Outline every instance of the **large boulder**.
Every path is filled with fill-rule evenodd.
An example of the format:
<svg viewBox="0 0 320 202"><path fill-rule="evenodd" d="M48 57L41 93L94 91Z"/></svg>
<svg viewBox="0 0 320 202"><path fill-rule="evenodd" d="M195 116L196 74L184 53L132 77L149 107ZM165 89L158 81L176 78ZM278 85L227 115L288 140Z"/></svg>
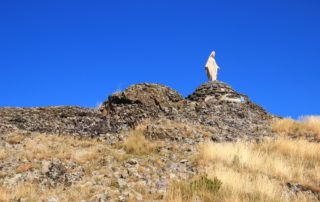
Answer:
<svg viewBox="0 0 320 202"><path fill-rule="evenodd" d="M166 86L159 84L142 83L130 86L125 91L112 94L108 98L100 107L101 112L110 119L111 126L114 132L119 132L128 128L132 128L138 124L141 120L148 119L156 119L164 115L177 112L176 108L178 103L183 100L182 96L176 91Z"/></svg>

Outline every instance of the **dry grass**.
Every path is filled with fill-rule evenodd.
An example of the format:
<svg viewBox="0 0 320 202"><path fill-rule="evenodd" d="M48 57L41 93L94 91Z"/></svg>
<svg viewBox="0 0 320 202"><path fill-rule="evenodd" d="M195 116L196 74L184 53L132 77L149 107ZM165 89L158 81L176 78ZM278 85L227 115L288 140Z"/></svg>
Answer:
<svg viewBox="0 0 320 202"><path fill-rule="evenodd" d="M100 150L104 150L108 148L106 144L98 141L94 139L77 139L72 137L62 136L56 136L36 133L29 139L25 140L25 150L22 152L18 152L20 159L24 159L25 158L31 161L35 159L40 160L48 159L52 158L65 159L72 159L80 163L84 163L93 159L99 154Z"/></svg>
<svg viewBox="0 0 320 202"><path fill-rule="evenodd" d="M83 150L84 149L79 150L75 150L73 154L72 155L72 159L76 160L78 163L83 164L87 162L89 162L98 158L99 157L99 153L97 148L91 147L90 148Z"/></svg>
<svg viewBox="0 0 320 202"><path fill-rule="evenodd" d="M320 116L307 116L302 118L300 121L295 121L289 118L281 119L275 122L272 127L273 131L279 133L287 135L297 136L308 135L312 135L316 137L320 138Z"/></svg>
<svg viewBox="0 0 320 202"><path fill-rule="evenodd" d="M4 187L0 188L0 201L18 201L23 200L27 198L26 202L27 201L47 201L51 197L55 197L58 195L65 200L61 201L78 201L83 199L92 197L93 195L103 191L100 189L89 186L76 186L70 187L66 189L62 187L58 187L54 189L45 190L45 192L41 191L37 185L28 182L24 183L18 185L11 190Z"/></svg>
<svg viewBox="0 0 320 202"><path fill-rule="evenodd" d="M36 200L39 196L39 191L36 185L31 183L27 183L23 184L20 184L10 193L9 198L11 199L13 198L15 200L20 201L21 197L22 198L28 197L32 202L32 200Z"/></svg>
<svg viewBox="0 0 320 202"><path fill-rule="evenodd" d="M160 124L163 126L174 129L176 128L183 129L181 130L180 131L179 136L186 137L191 137L195 130L196 131L206 137L212 137L212 135L216 132L214 128L212 126L211 131L206 131L210 127L203 127L203 125L199 124L195 124L185 123L174 121L167 119L162 119Z"/></svg>
<svg viewBox="0 0 320 202"><path fill-rule="evenodd" d="M140 130L135 130L130 132L128 137L127 139L122 146L125 151L130 154L139 155L143 155L151 153L154 149L154 145L149 142L149 140L147 140Z"/></svg>
<svg viewBox="0 0 320 202"><path fill-rule="evenodd" d="M194 201L198 201L197 199L201 198L201 201L207 202L216 201L221 198L218 192L221 186L221 181L216 178L212 180L208 179L206 175L203 176L200 176L193 180L189 182L183 182L175 181L171 182L169 189L169 193L167 196L166 200L171 202Z"/></svg>
<svg viewBox="0 0 320 202"><path fill-rule="evenodd" d="M7 152L3 149L0 149L0 160L3 160L7 158L8 156Z"/></svg>
<svg viewBox="0 0 320 202"><path fill-rule="evenodd" d="M17 132L15 133L11 133L7 138L7 142L11 144L17 144L21 143L24 139L24 136L20 134Z"/></svg>
<svg viewBox="0 0 320 202"><path fill-rule="evenodd" d="M31 163L26 163L22 164L16 167L15 171L17 172L15 173L20 173L28 171L34 169L39 169L40 167L40 165L39 164Z"/></svg>
<svg viewBox="0 0 320 202"><path fill-rule="evenodd" d="M18 145L11 148L8 151L0 150L0 156L5 162L18 161L29 162L27 163L22 163L13 168L13 174L22 173L40 168L40 162L47 159L56 158L67 164L73 162L81 165L84 170L84 174L83 181L91 179L93 171L101 172L106 172L107 170L101 162L105 157L113 156L116 161L126 159L127 154L122 151L122 153L103 142L92 138L83 138L81 139L70 136L58 136L45 134L35 133L30 134L28 137L19 137L22 133L9 134L8 137L15 137L15 139L23 139L23 141L16 141ZM41 200L45 201L52 196L60 196L68 201L87 199L94 195L102 192L101 188L96 188L89 185L85 186L81 185L72 186L65 189L65 187L61 186L49 189L41 187L41 185L36 181L27 181L10 188L6 187L0 187L0 201L18 200L27 197L29 201L34 201ZM7 173L0 172L0 179L7 176ZM98 181L102 179L94 179Z"/></svg>
<svg viewBox="0 0 320 202"><path fill-rule="evenodd" d="M9 199L8 189L5 187L0 187L0 201L2 202L3 201L4 202L9 201L10 197Z"/></svg>
<svg viewBox="0 0 320 202"><path fill-rule="evenodd" d="M285 182L291 182L298 183L315 191L318 189L320 178L320 145L316 143L311 143L305 140L294 140L286 138L281 138L274 140L267 140L260 144L240 142L236 143L208 143L200 146L198 159L199 166L203 166L211 179L218 177L222 182L222 190L219 192L224 200L229 201L285 201L289 200L294 201L308 201L312 200L309 195L302 193L294 197L289 195Z"/></svg>

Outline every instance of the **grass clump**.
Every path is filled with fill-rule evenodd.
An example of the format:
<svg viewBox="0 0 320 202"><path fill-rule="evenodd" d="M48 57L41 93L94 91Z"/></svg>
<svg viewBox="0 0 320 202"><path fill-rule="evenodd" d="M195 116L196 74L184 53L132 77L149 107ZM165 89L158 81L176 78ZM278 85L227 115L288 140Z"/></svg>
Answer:
<svg viewBox="0 0 320 202"><path fill-rule="evenodd" d="M154 150L154 146L147 140L140 130L134 130L129 133L129 136L122 146L124 150L128 153L136 155L143 155L148 154Z"/></svg>
<svg viewBox="0 0 320 202"><path fill-rule="evenodd" d="M193 190L197 191L201 191L203 190L211 193L215 193L218 192L222 184L222 182L216 177L212 180L207 177L207 175L202 175L204 176L200 176L199 179L195 180L190 183L190 189Z"/></svg>
<svg viewBox="0 0 320 202"><path fill-rule="evenodd" d="M169 192L167 197L167 201L177 202L178 201L196 201L197 199L201 199L201 201L213 201L219 199L219 195L218 191L219 191L222 184L222 183L219 179L215 177L211 180L207 175L203 175L195 179L190 182L180 182L176 181L172 182L169 188Z"/></svg>

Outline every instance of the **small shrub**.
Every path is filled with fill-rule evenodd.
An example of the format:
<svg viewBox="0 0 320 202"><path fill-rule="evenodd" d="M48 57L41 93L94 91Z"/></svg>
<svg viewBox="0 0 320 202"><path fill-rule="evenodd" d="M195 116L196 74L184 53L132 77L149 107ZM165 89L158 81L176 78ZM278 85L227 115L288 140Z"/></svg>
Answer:
<svg viewBox="0 0 320 202"><path fill-rule="evenodd" d="M191 182L190 185L191 190L202 191L206 191L211 193L215 193L218 192L222 184L222 182L216 177L212 180L207 177L207 175L203 175L198 179Z"/></svg>
<svg viewBox="0 0 320 202"><path fill-rule="evenodd" d="M119 183L115 180L111 181L111 182L110 186L114 187L118 189L120 188L120 187Z"/></svg>

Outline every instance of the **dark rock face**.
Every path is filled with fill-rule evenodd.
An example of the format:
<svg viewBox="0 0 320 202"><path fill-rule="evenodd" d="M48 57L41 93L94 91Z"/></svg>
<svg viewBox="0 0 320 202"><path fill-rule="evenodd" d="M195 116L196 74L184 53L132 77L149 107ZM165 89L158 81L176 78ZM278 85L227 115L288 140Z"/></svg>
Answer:
<svg viewBox="0 0 320 202"><path fill-rule="evenodd" d="M100 134L107 133L110 129L108 120L98 111L94 109L90 109L73 106L60 106L58 107L42 107L26 108L6 107L0 108L0 133L4 133L11 132L17 129L22 130L45 133L66 134L72 134L86 136L96 136Z"/></svg>
<svg viewBox="0 0 320 202"><path fill-rule="evenodd" d="M146 128L145 135L152 139L167 139L179 141L186 141L190 144L208 139L216 141L231 141L241 138L255 138L273 135L270 126L270 122L276 117L268 113L261 107L251 102L247 96L237 92L229 85L218 81L211 81L203 84L196 89L194 93L183 99L181 95L176 91L170 88L160 84L156 84L144 83L130 86L125 91L112 94L101 106L99 109L90 109L72 106L50 107L22 108L0 108L0 133L11 131L18 129L47 133L66 134L72 134L84 136L95 136L106 135L112 142L117 141L120 132L134 128L144 120L149 120L149 124ZM109 133L118 133L118 135L112 135Z"/></svg>

